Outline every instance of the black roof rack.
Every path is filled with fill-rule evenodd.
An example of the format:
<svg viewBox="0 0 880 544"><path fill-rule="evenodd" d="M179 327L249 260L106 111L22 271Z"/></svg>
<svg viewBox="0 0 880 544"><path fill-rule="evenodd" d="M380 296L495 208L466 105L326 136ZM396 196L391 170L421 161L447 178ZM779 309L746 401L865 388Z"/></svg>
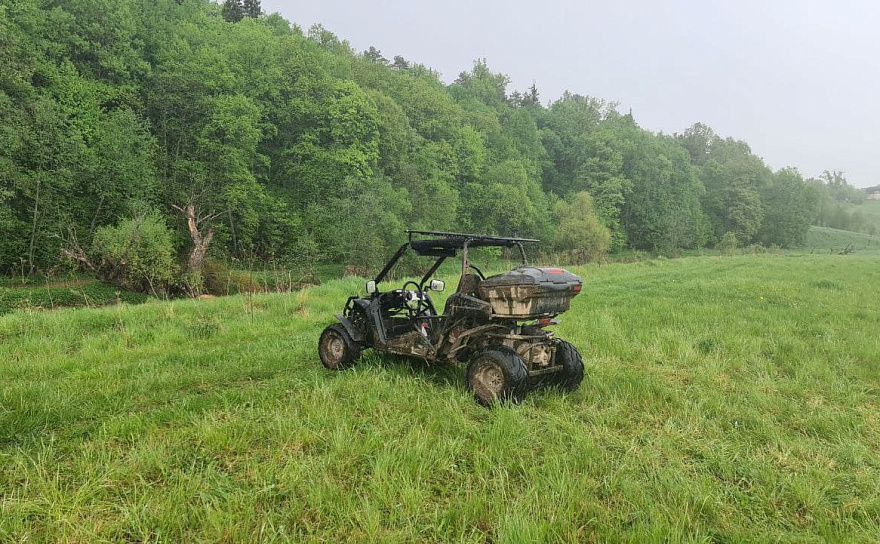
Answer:
<svg viewBox="0 0 880 544"><path fill-rule="evenodd" d="M403 244L376 277L374 281L378 283L382 281L394 265L410 247L418 256L429 256L439 258L434 266L425 276L422 280L423 285L430 274L434 273L446 257L455 257L458 250L462 250L466 247L470 248L479 247L518 247L523 259L523 264L526 264L526 257L522 244L539 242L539 240L523 238L436 231L406 230L408 242ZM414 240L413 235L427 236L428 238ZM464 266L467 266L466 256Z"/></svg>
<svg viewBox="0 0 880 544"><path fill-rule="evenodd" d="M466 243L468 247L512 247L522 243L536 243L540 240L524 238L449 232L411 230L405 230L409 237L409 245L419 255L444 255L454 256L454 249L462 249ZM433 238L413 240L413 235L429 236Z"/></svg>

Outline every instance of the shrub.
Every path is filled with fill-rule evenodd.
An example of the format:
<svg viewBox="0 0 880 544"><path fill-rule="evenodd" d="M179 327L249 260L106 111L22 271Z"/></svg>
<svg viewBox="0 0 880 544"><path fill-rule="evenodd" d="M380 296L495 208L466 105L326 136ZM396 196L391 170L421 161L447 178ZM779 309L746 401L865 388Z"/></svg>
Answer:
<svg viewBox="0 0 880 544"><path fill-rule="evenodd" d="M586 191L576 194L573 204L561 201L554 206L554 212L558 221L555 243L556 248L571 255L573 261L577 264L601 259L610 247L611 241L611 235L609 230L601 224L595 211L592 197Z"/></svg>
<svg viewBox="0 0 880 544"><path fill-rule="evenodd" d="M178 268L175 262L175 251L172 240L172 234L159 214L149 214L138 218L123 220L115 226L100 227L96 232L92 245L93 255L102 278L126 289L163 295L175 281Z"/></svg>
<svg viewBox="0 0 880 544"><path fill-rule="evenodd" d="M723 253L729 255L733 255L736 251L738 244L736 236L734 232L728 230L723 236L716 246L716 249L720 250Z"/></svg>
<svg viewBox="0 0 880 544"><path fill-rule="evenodd" d="M752 244L747 248L748 252L756 255L763 254L767 253L767 249L765 246L755 243L757 244Z"/></svg>
<svg viewBox="0 0 880 544"><path fill-rule="evenodd" d="M229 270L226 264L220 261L214 260L205 260L202 266L201 275L201 284L205 292L212 295L224 295L229 293Z"/></svg>
<svg viewBox="0 0 880 544"><path fill-rule="evenodd" d="M206 293L218 296L245 293L255 293L263 290L262 285L250 272L230 269L222 262L210 260L203 263L202 272L203 288Z"/></svg>

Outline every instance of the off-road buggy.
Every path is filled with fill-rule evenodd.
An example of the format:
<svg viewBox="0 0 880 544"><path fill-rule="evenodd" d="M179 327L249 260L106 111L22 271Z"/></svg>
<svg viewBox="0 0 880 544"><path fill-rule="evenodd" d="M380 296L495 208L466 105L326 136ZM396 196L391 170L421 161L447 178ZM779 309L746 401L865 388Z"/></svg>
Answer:
<svg viewBox="0 0 880 544"><path fill-rule="evenodd" d="M584 369L581 356L572 344L556 338L546 327L558 323L554 318L569 309L571 299L581 291L582 283L580 277L560 268L529 267L523 244L537 242L532 239L408 230L408 239L373 280L366 283L367 297L350 296L337 323L327 326L320 337L318 349L324 367L336 370L347 368L359 360L362 349L371 348L381 352L421 358L436 363L467 362L467 386L478 402L488 405L496 400L517 402L537 385L555 385L568 390L575 390L582 381ZM506 273L486 277L468 258L469 249L479 247L517 248L523 264ZM409 249L419 256L435 258L434 263L419 281L406 281L401 288L383 292L377 287ZM448 297L441 315L434 306L428 291L443 292L444 282L431 278L446 259L455 257L460 253L462 260L461 274L457 290Z"/></svg>

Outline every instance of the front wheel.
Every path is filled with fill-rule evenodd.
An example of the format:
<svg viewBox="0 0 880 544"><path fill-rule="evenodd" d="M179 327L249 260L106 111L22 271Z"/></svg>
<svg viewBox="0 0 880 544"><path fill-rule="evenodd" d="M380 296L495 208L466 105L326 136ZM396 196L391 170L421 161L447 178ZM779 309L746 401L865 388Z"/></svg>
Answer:
<svg viewBox="0 0 880 544"><path fill-rule="evenodd" d="M565 390L572 391L577 390L584 377L584 367L581 355L575 347L570 343L559 339L556 349L555 363L562 367L558 372L554 374L555 384Z"/></svg>
<svg viewBox="0 0 880 544"><path fill-rule="evenodd" d="M325 328L319 340L318 350L320 359L325 367L332 370L341 370L352 366L360 357L360 349L342 325L337 323L333 323Z"/></svg>
<svg viewBox="0 0 880 544"><path fill-rule="evenodd" d="M527 394L528 371L523 360L514 352L506 348L498 348L481 350L475 354L467 368L467 386L479 403L485 406L489 406L496 402L520 402Z"/></svg>

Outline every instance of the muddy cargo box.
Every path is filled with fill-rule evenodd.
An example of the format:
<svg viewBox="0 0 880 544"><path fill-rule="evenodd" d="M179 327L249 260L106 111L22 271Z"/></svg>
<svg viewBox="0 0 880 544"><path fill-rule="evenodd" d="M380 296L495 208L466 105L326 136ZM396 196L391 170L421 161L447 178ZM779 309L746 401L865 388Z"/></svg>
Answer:
<svg viewBox="0 0 880 544"><path fill-rule="evenodd" d="M580 292L582 285L581 278L563 269L557 268L519 267L509 272L489 277L479 283L479 297L491 304L493 317L529 319L559 315L570 308L570 300Z"/></svg>

